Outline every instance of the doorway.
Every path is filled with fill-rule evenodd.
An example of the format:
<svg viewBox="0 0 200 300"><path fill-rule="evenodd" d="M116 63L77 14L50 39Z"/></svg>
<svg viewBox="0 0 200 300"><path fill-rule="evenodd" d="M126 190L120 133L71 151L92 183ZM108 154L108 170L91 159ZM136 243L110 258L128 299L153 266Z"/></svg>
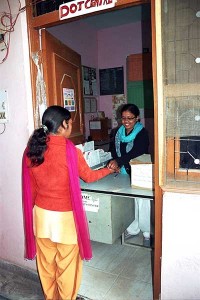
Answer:
<svg viewBox="0 0 200 300"><path fill-rule="evenodd" d="M74 21L67 24L60 25L55 27L48 28L47 30L53 34L58 38L63 41L63 39L68 37L66 35L61 37L60 39L59 34L59 27L63 26L61 27L67 26L68 28L69 33L72 37L74 35L73 34L69 29L73 26L77 25L77 34L78 39L76 40L80 40L82 41L82 45L84 45L84 42L87 42L90 47L90 53L95 50L94 49L94 45L91 44L91 35L86 38L86 36L84 40L81 39L83 38L80 33L80 21ZM118 26L115 23L115 27L111 28L116 32L116 36L114 35L112 36L116 38L117 42L118 40L118 45L117 49L121 49L123 45L123 42L122 35L117 35L117 31L119 34L119 30L115 31L116 27L126 26L128 27L127 23L126 25L122 24ZM106 112L110 110L106 108L109 102L110 103L105 97L101 97L100 101L99 102L99 108L100 110L104 110L104 106L106 111ZM96 62L94 58L94 62L92 65L91 63L86 57L84 63L82 60L82 64L94 66L98 66L99 60L98 62L98 58L97 57ZM83 21L82 25L86 19L91 20L94 24L94 21L92 21L92 17L88 17L90 18L85 18L81 21ZM108 45L107 43L106 45L102 45L102 49L103 48L107 49ZM115 59L115 66L117 66L117 61L116 56L112 58ZM77 49L75 50L80 53L83 59L84 55ZM139 52L143 51L143 48L149 48L147 47L141 47ZM87 122L87 116L85 116L85 125ZM103 28L105 29L101 29L101 31L105 31L107 29ZM135 47L138 47L138 44L136 44ZM101 16L105 15L107 14L101 14ZM77 24L79 23L79 27ZM68 42L68 46L70 46ZM104 22L103 25L105 26ZM120 12L122 12L121 9ZM150 25L149 28L151 27ZM103 105L105 104L106 106Z"/></svg>
<svg viewBox="0 0 200 300"><path fill-rule="evenodd" d="M100 15L86 18L66 24L60 25L55 27L47 28L48 32L81 56L81 65L93 68L97 70L101 69L123 67L124 71L124 97L126 102L130 102L132 99L127 100L127 89L128 83L133 83L141 84L143 80L128 81L127 70L127 57L131 55L144 53L151 53L151 32L150 5L137 6L113 12L107 12ZM120 239L111 245L97 242L92 242L94 257L92 261L85 264L82 284L80 291L80 295L93 299L124 299L123 295L130 298L152 299L152 281L151 258L151 253L150 248L129 246L135 243L143 246L143 235L140 233L137 237L133 238L133 243L121 245ZM85 127L85 140L87 140L90 133L88 125L91 118L96 118L98 111L103 111L106 117L112 122L113 106L112 95L101 95L98 88L97 93L94 95L97 100L97 111L92 113L84 113ZM153 109L146 109L146 103L139 102L141 120L148 128L150 135L150 140L151 148L154 143L153 138L153 125ZM97 82L99 82L98 71L97 72ZM145 64L142 68L146 68ZM139 92L137 86L136 91Z"/></svg>
<svg viewBox="0 0 200 300"><path fill-rule="evenodd" d="M152 87L152 70L151 73L151 78L144 79L140 77L133 79L128 76L127 72L129 62L127 58L133 54L142 54L151 56L152 49L151 48L152 43L151 38L151 17L150 4L145 4L131 7L111 12L102 13L98 15L90 17L45 29L63 43L81 55L81 62L83 66L95 68L98 82L100 82L98 69L106 70L105 69L122 67L123 71L124 89L125 101L134 103L132 93L145 100L138 101L138 105L140 110L140 116L141 120L148 129L150 137L150 152L153 157L154 151L153 102L152 96L153 92ZM85 141L90 136L89 121L93 118L97 117L99 111L103 111L109 120L108 130L115 126L113 118L113 95L101 95L99 87L97 87L93 95L97 101L97 105L96 112L84 113L85 133ZM143 71L148 66L142 63L142 59L136 57L135 65ZM151 88L150 97L148 93L149 87ZM147 101L150 103L152 99L152 106L148 105ZM151 67L151 60L149 64Z"/></svg>

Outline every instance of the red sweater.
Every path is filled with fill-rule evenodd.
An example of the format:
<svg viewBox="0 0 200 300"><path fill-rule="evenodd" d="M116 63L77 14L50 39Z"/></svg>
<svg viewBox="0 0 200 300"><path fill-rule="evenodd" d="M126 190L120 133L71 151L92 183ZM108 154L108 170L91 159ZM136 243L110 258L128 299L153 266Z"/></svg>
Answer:
<svg viewBox="0 0 200 300"><path fill-rule="evenodd" d="M66 142L64 137L60 136L50 136L50 140L48 143L48 147L45 153L44 158L44 162L39 166L30 168L31 187L32 189L33 204L44 209L56 211L68 211L72 210L71 200L70 195L69 176L68 171L68 164L67 160L71 158L67 157L66 159ZM96 181L110 174L110 170L108 168L104 168L99 170L92 170L87 164L85 160L81 151L77 148L78 161L78 165L79 177L86 182L91 182ZM29 159L27 158L28 165L30 165Z"/></svg>

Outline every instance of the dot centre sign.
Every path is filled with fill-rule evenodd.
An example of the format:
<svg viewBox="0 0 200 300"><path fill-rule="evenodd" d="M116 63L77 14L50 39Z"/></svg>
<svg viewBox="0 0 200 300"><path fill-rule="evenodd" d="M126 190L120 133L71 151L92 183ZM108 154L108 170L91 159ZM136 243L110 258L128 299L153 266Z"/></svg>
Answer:
<svg viewBox="0 0 200 300"><path fill-rule="evenodd" d="M59 16L60 20L68 19L86 14L92 13L98 11L104 10L107 9L112 8L115 6L116 0L75 0L77 1L72 1L68 3L65 3L59 6Z"/></svg>

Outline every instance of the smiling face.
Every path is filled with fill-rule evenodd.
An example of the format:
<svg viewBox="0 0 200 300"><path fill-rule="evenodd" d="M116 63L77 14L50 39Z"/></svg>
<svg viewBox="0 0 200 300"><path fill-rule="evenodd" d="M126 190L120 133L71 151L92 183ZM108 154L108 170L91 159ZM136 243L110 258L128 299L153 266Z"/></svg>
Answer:
<svg viewBox="0 0 200 300"><path fill-rule="evenodd" d="M123 125L124 125L127 135L130 131L131 132L135 125L138 120L138 116L136 116L129 111L127 110L128 111L123 111L122 114L121 118L122 124Z"/></svg>

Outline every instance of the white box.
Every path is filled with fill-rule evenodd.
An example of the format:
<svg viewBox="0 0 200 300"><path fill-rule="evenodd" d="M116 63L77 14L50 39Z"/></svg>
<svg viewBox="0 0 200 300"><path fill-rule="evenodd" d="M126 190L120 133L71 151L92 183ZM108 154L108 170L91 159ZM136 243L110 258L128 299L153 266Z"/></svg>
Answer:
<svg viewBox="0 0 200 300"><path fill-rule="evenodd" d="M139 187L141 188L152 189L150 190L154 189L154 175L153 177L154 169L154 164L151 163L151 159L150 155L146 154L143 155L134 159L130 161L131 171L131 185L133 188L137 188Z"/></svg>

